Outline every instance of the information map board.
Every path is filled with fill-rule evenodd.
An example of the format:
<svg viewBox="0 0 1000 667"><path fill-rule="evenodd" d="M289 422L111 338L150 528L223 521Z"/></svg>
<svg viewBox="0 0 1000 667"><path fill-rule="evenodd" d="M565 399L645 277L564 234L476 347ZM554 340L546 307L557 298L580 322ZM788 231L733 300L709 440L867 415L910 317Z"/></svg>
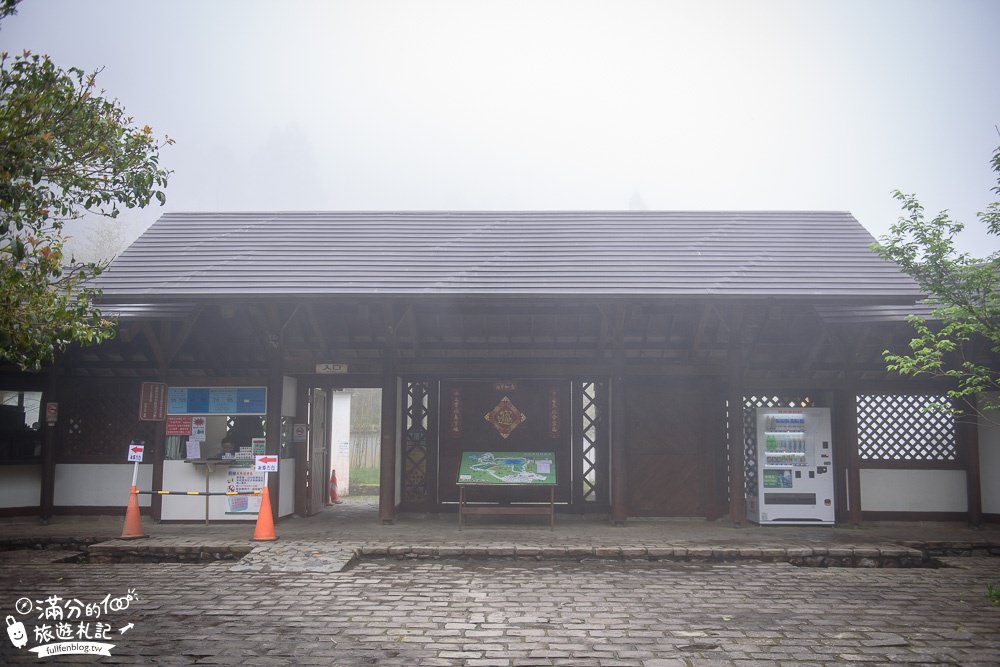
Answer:
<svg viewBox="0 0 1000 667"><path fill-rule="evenodd" d="M555 458L554 452L463 452L457 480L458 485L522 485L541 486L557 484Z"/></svg>

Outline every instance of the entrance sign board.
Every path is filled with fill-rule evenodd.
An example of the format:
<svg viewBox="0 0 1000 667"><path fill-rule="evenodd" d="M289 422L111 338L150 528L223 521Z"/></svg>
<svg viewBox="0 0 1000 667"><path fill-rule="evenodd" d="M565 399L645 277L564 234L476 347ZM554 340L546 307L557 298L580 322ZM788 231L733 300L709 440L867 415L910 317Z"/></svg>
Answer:
<svg viewBox="0 0 1000 667"><path fill-rule="evenodd" d="M344 374L348 372L348 365L341 363L320 363L315 365L315 372L318 374Z"/></svg>
<svg viewBox="0 0 1000 667"><path fill-rule="evenodd" d="M463 452L457 480L457 485L522 485L541 486L557 484L556 474L555 454L551 452Z"/></svg>

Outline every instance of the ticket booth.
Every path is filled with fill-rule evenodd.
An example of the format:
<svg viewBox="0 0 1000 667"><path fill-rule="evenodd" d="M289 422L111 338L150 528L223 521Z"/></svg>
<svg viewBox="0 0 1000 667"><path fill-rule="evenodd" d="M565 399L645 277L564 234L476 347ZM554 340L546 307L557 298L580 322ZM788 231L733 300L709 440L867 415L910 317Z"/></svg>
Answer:
<svg viewBox="0 0 1000 667"><path fill-rule="evenodd" d="M226 521L255 520L260 506L261 496L249 494L262 490L267 474L254 471L254 456L265 453L267 388L260 386L222 387L172 387L168 390L162 488L171 493L163 497L161 519L168 521ZM287 483L291 493L294 486L294 462L288 460L286 465L279 465L280 487ZM293 513L292 503L279 501L279 517ZM291 449L284 444L290 441L282 434L282 459L291 459ZM213 495L183 495L188 491L206 492ZM221 495L227 492L246 495Z"/></svg>

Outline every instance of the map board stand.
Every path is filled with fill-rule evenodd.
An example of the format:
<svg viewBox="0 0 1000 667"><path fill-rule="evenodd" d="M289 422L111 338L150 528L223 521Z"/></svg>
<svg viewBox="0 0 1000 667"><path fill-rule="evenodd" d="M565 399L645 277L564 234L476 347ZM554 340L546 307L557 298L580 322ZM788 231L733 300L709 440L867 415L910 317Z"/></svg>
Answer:
<svg viewBox="0 0 1000 667"><path fill-rule="evenodd" d="M460 490L459 505L459 530L463 530L466 515L498 515L549 516L550 530L554 530L556 473L554 452L463 452L457 482ZM499 505L495 504L468 504L466 497L466 487L530 487L547 486L549 490L549 502L544 504Z"/></svg>

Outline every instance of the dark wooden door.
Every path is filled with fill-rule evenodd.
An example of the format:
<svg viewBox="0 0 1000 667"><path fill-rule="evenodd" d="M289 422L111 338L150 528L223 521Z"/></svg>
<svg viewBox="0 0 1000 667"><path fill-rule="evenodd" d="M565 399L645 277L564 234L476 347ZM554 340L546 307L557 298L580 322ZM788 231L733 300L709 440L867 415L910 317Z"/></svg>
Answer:
<svg viewBox="0 0 1000 667"><path fill-rule="evenodd" d="M330 400L327 392L322 389L313 389L311 401L309 442L307 450L306 505L306 514L311 515L320 511L326 506L329 468L327 450L330 439L329 422L329 406Z"/></svg>
<svg viewBox="0 0 1000 667"><path fill-rule="evenodd" d="M712 514L716 499L711 496L717 491L716 471L718 455L725 443L725 399L714 387L678 381L652 380L632 380L626 387L626 453L628 496L628 514L635 516L681 517L704 517Z"/></svg>

